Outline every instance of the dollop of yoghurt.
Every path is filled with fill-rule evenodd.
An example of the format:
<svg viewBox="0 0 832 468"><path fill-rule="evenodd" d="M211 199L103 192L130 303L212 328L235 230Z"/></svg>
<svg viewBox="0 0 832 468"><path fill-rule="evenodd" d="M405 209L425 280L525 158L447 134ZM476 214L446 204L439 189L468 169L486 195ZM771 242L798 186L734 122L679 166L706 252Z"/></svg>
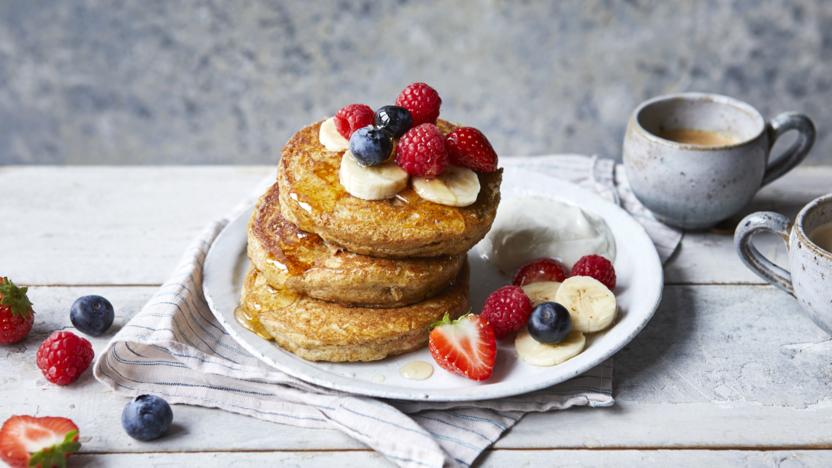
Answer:
<svg viewBox="0 0 832 468"><path fill-rule="evenodd" d="M616 252L615 239L609 227L603 219L596 215L587 212L575 205L543 197L528 196L502 200L497 215L490 231L479 245L479 254L505 274L512 275L523 265L532 260L541 257L549 257L556 258L569 268L583 256L593 254L601 255L614 262Z"/></svg>

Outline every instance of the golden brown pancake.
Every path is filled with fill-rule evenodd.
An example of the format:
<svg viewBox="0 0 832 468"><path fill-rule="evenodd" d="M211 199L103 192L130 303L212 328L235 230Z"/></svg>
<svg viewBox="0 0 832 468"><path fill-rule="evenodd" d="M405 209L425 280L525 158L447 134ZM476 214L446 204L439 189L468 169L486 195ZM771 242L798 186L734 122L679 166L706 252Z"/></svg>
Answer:
<svg viewBox="0 0 832 468"><path fill-rule="evenodd" d="M305 231L315 233L331 244L339 245L355 253L380 257L433 257L443 255L457 255L465 253L487 233L494 219L500 196L501 171L489 174L479 174L481 190L475 204L465 207L450 207L421 199L410 186L391 199L372 201L363 200L349 195L340 183L338 175L342 153L327 151L319 141L319 129L321 121L299 130L284 147L278 170L281 211L284 217ZM455 127L441 119L437 124L445 134Z"/></svg>
<svg viewBox="0 0 832 468"><path fill-rule="evenodd" d="M248 255L254 265L269 284L276 288L285 288L317 299L347 304L381 307L396 307L415 303L441 292L455 279L465 259L465 255L401 259L378 258L352 253L341 248L329 246L316 234L304 232L281 216L278 199L278 186L276 182L261 198L249 221L248 238Z"/></svg>
<svg viewBox="0 0 832 468"><path fill-rule="evenodd" d="M466 264L461 270L453 284L441 294L419 303L399 308L376 308L348 307L315 299L284 289L273 289L254 268L250 269L244 281L241 305L244 315L255 319L247 325L252 329L263 331L271 335L279 346L307 360L339 362L356 361L372 361L420 348L426 344L430 325L443 317L446 313L455 318L468 311L468 269Z"/></svg>

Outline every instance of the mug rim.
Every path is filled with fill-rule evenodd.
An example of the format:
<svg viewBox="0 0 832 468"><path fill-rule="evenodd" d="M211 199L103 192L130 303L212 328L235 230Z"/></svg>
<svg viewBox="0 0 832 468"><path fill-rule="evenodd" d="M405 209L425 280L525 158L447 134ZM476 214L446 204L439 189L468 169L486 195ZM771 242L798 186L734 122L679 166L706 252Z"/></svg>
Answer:
<svg viewBox="0 0 832 468"><path fill-rule="evenodd" d="M815 253L831 261L832 261L832 253L825 250L815 243L806 233L804 227L804 219L812 210L816 209L819 205L827 203L832 203L832 192L815 198L802 208L796 217L794 226L797 237L806 245Z"/></svg>
<svg viewBox="0 0 832 468"><path fill-rule="evenodd" d="M766 121L758 110L749 104L736 98L715 93L693 92L681 92L661 95L645 100L637 106L632 115L632 120L635 127L651 141L673 148L680 149L702 151L717 151L745 146L756 142L765 131L766 127ZM662 138L646 129L641 125L640 118L641 113L648 107L657 103L671 100L684 100L701 101L706 100L723 105L733 106L746 114L757 123L759 129L751 137L732 143L716 146L697 145L688 143L682 143Z"/></svg>

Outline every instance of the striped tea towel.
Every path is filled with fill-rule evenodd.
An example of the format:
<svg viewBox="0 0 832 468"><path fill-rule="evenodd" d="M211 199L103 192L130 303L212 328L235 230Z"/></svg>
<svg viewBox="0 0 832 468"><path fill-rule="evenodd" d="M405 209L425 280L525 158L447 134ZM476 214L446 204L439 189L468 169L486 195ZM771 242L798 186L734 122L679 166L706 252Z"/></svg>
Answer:
<svg viewBox="0 0 832 468"><path fill-rule="evenodd" d="M130 395L153 393L166 398L169 402L217 408L279 423L308 428L335 428L373 448L398 465L408 467L468 466L526 413L564 409L574 406L612 406L612 362L608 361L583 375L553 387L530 394L490 401L450 403L389 401L342 393L315 386L268 367L242 349L215 320L202 294L202 263L215 238L233 216L212 223L187 250L177 270L141 310L117 334L98 358L93 373L100 382L119 392ZM629 210L648 230L665 261L682 238L680 233L655 222L628 192L612 160L574 155L559 156L504 158L504 166L527 168L565 179L591 189ZM243 205L250 208L254 197Z"/></svg>

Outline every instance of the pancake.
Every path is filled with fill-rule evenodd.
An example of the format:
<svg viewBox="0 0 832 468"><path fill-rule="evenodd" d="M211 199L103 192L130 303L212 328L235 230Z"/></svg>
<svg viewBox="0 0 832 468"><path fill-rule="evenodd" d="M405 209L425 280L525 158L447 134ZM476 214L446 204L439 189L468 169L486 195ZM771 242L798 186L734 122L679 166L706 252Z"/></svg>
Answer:
<svg viewBox="0 0 832 468"><path fill-rule="evenodd" d="M317 235L302 231L281 216L278 199L278 186L276 182L261 198L249 222L248 237L248 255L253 264L269 284L276 288L285 288L317 299L345 304L394 307L412 304L433 296L445 289L456 277L465 260L465 255L402 259L377 258L353 253L328 245Z"/></svg>
<svg viewBox="0 0 832 468"><path fill-rule="evenodd" d="M433 257L443 255L458 255L466 252L484 236L492 224L500 198L501 171L489 174L479 174L481 189L476 203L466 207L451 207L430 202L419 197L410 186L389 200L366 201L349 195L340 184L338 175L342 153L327 151L319 141L319 129L321 121L299 130L284 147L278 170L281 210L284 217L305 231L316 233L329 243L342 246L352 252L379 257ZM439 128L446 133L455 127L447 122L439 121Z"/></svg>
<svg viewBox="0 0 832 468"><path fill-rule="evenodd" d="M273 289L256 269L250 269L244 281L241 304L242 315L250 318L245 325L259 334L267 333L282 348L308 360L337 362L372 361L420 348L427 343L430 325L447 313L456 318L468 310L468 269L466 264L461 270L453 285L437 296L414 305L397 308L374 308L348 307L303 296L285 289Z"/></svg>

